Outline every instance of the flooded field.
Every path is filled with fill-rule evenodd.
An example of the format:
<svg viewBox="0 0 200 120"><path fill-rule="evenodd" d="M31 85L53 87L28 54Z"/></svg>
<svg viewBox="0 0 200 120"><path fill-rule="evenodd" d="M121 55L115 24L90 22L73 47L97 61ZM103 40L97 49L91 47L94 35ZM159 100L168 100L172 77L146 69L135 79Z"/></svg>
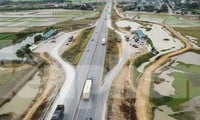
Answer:
<svg viewBox="0 0 200 120"><path fill-rule="evenodd" d="M199 101L200 93L200 79L199 81L200 75L200 54L192 52L187 52L185 53L172 58L170 62L167 63L160 68L156 70L157 77L154 77L154 83L153 88L160 96L162 100L163 101L160 101L161 105L166 105L176 110L175 113L170 113L172 116L178 119L183 118L185 118L180 120L186 120L190 118L194 120L199 120L200 116L198 114L200 111L198 108L199 105L200 107L200 103L194 101ZM155 116L155 120L158 120L161 116L163 117L169 114L163 110L156 109L154 112ZM178 113L182 110L184 114ZM164 97L164 96L168 96L169 97Z"/></svg>
<svg viewBox="0 0 200 120"><path fill-rule="evenodd" d="M14 32L18 32L29 27L38 26L47 26L55 24L61 22L71 19L83 19L93 17L98 14L98 12L92 11L71 10L59 9L51 9L45 10L31 10L16 12L0 12L0 32ZM14 27L13 31L12 31L11 27Z"/></svg>
<svg viewBox="0 0 200 120"><path fill-rule="evenodd" d="M160 13L157 14L153 13L140 13L128 11L122 13L128 18L133 18L137 20L147 21L154 22L164 23L174 27L198 27L200 26L200 22L198 16L194 17L193 15L192 17L188 16L189 17L178 15L172 15Z"/></svg>
<svg viewBox="0 0 200 120"><path fill-rule="evenodd" d="M0 114L11 113L13 113L14 117L14 119L19 119L19 118L26 110L31 103L35 98L39 91L40 83L41 77L40 79L39 73L40 72L36 73L32 79L33 80L31 80L24 85L26 86L23 86L19 92L13 97L11 101L7 103L3 106L0 109Z"/></svg>

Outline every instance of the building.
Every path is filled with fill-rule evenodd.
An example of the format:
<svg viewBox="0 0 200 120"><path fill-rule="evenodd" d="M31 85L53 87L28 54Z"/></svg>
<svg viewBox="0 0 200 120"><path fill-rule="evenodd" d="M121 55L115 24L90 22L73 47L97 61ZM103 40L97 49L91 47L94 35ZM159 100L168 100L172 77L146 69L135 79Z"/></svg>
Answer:
<svg viewBox="0 0 200 120"><path fill-rule="evenodd" d="M42 40L46 40L52 36L56 35L58 32L58 30L57 29L53 29L51 30L50 30L47 32L42 36Z"/></svg>
<svg viewBox="0 0 200 120"><path fill-rule="evenodd" d="M39 46L34 44L29 47L29 48L32 52L34 50Z"/></svg>
<svg viewBox="0 0 200 120"><path fill-rule="evenodd" d="M145 40L147 37L143 32L142 30L136 30L135 33L139 39L141 39Z"/></svg>

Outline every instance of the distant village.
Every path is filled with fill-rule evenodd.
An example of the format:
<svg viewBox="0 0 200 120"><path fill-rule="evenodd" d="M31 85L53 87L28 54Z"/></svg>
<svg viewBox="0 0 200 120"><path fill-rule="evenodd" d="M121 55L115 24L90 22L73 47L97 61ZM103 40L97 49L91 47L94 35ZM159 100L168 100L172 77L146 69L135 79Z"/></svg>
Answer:
<svg viewBox="0 0 200 120"><path fill-rule="evenodd" d="M171 11L172 13L179 14L188 14L199 15L200 13L200 0L118 0L120 1L118 5L118 7L122 8L123 11L138 11L155 12L159 13L162 12L167 12Z"/></svg>

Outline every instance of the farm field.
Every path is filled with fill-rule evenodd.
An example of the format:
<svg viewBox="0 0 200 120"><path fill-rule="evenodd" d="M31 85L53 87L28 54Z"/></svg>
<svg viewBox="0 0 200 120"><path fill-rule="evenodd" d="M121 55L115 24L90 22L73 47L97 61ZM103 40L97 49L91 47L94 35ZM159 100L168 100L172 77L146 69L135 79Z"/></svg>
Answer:
<svg viewBox="0 0 200 120"><path fill-rule="evenodd" d="M0 33L11 32L18 32L27 28L37 26L49 26L57 23L66 21L72 19L79 19L77 20L89 18L96 16L98 13L99 12L91 11L72 10L56 9L49 9L47 10L32 10L16 12L0 12Z"/></svg>
<svg viewBox="0 0 200 120"><path fill-rule="evenodd" d="M44 1L42 0L11 0L15 2L22 1ZM83 2L95 2L100 0L81 0ZM77 2L77 4L80 0L70 0L73 2ZM64 0L67 1L69 0Z"/></svg>
<svg viewBox="0 0 200 120"><path fill-rule="evenodd" d="M0 34L0 48L1 48L5 46L12 44L13 40L16 39L16 35L11 33L4 33Z"/></svg>
<svg viewBox="0 0 200 120"><path fill-rule="evenodd" d="M167 24L173 27L199 27L200 25L200 21L198 17L199 16L186 16L176 15L172 15L161 13L157 14L153 13L140 13L127 11L122 13L127 17L130 17L135 19L136 20L148 21L153 22L157 22Z"/></svg>
<svg viewBox="0 0 200 120"><path fill-rule="evenodd" d="M176 30L183 34L187 36L191 36L197 38L196 42L197 40L197 45L200 46L200 33L199 35L200 31L200 27L185 27L183 28L179 27L175 27Z"/></svg>

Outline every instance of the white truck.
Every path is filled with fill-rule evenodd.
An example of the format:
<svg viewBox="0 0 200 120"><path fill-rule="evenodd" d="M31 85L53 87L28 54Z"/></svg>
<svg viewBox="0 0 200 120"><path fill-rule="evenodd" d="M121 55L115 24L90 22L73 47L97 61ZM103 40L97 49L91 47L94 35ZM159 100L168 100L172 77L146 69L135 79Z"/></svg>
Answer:
<svg viewBox="0 0 200 120"><path fill-rule="evenodd" d="M104 37L101 42L102 45L105 45L106 43L106 41Z"/></svg>
<svg viewBox="0 0 200 120"><path fill-rule="evenodd" d="M88 100L89 99L92 86L92 79L90 78L88 78L85 83L83 91L83 98L84 100Z"/></svg>

